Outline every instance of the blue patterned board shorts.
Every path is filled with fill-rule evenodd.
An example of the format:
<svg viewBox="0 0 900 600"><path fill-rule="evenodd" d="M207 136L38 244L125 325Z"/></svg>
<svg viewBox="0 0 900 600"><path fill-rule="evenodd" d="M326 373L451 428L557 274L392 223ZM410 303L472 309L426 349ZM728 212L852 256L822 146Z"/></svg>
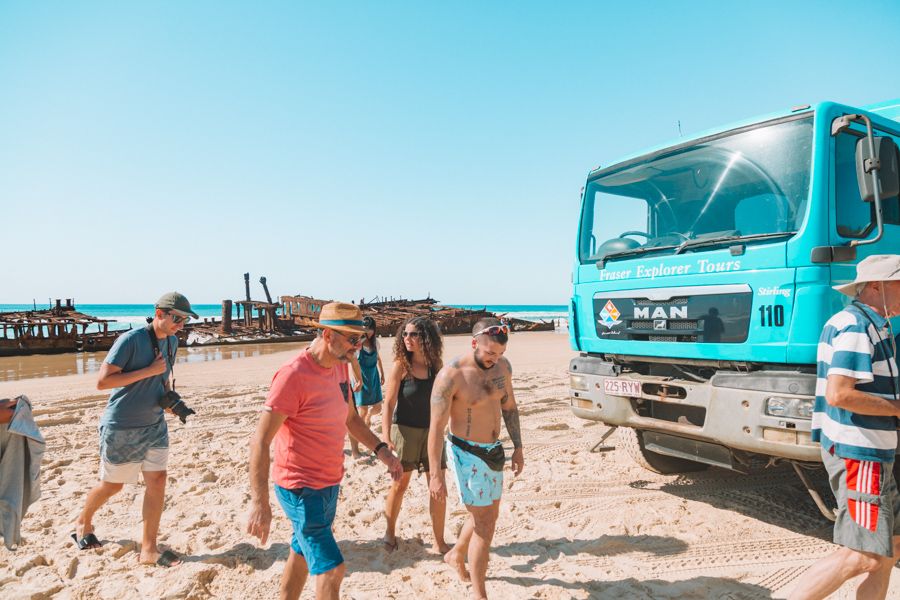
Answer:
<svg viewBox="0 0 900 600"><path fill-rule="evenodd" d="M491 470L483 460L464 450L455 445L448 439L446 443L446 451L450 459L450 469L455 475L461 502L466 505L473 506L488 506L501 498L503 482L503 472ZM501 443L499 441L488 444L474 442L466 440L469 444L490 450Z"/></svg>
<svg viewBox="0 0 900 600"><path fill-rule="evenodd" d="M112 483L137 483L139 472L166 471L169 443L166 420L162 417L158 423L145 427L115 429L108 426L100 426L100 453L101 457L100 480Z"/></svg>

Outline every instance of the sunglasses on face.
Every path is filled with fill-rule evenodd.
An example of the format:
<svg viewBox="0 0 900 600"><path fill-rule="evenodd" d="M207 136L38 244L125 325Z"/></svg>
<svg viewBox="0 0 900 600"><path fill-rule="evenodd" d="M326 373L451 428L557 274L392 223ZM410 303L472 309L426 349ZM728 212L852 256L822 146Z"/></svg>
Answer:
<svg viewBox="0 0 900 600"><path fill-rule="evenodd" d="M476 337L482 334L486 334L490 336L509 335L509 327L505 325L494 325L485 328L473 334L473 337Z"/></svg>
<svg viewBox="0 0 900 600"><path fill-rule="evenodd" d="M187 324L190 320L191 317L187 316L182 316L172 313L168 313L172 320L174 324L179 324L183 323Z"/></svg>
<svg viewBox="0 0 900 600"><path fill-rule="evenodd" d="M362 343L364 336L360 335L350 336L341 332L337 331L341 336L345 338L350 345L355 346Z"/></svg>
<svg viewBox="0 0 900 600"><path fill-rule="evenodd" d="M405 338L409 337L414 338L420 338L421 336L420 332L416 331L404 331L401 335Z"/></svg>

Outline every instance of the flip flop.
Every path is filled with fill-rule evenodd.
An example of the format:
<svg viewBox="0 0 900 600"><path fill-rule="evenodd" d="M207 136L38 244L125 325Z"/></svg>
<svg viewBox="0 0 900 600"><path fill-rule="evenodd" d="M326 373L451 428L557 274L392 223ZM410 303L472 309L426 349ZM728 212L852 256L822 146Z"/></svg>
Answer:
<svg viewBox="0 0 900 600"><path fill-rule="evenodd" d="M399 538L395 537L394 541L390 542L383 538L382 541L384 548L387 552L391 553L397 550L399 543Z"/></svg>
<svg viewBox="0 0 900 600"><path fill-rule="evenodd" d="M168 568L180 564L182 560L181 557L174 552L170 550L166 550L161 553L156 562L157 565Z"/></svg>
<svg viewBox="0 0 900 600"><path fill-rule="evenodd" d="M101 543L93 532L85 535L79 540L77 537L77 533L72 533L71 536L75 542L79 550L95 549L103 547Z"/></svg>

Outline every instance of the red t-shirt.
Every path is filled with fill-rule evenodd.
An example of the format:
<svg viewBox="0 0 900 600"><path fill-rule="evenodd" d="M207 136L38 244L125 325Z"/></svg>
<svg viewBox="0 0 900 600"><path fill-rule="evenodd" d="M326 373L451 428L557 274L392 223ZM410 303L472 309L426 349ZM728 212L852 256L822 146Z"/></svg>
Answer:
<svg viewBox="0 0 900 600"><path fill-rule="evenodd" d="M274 412L288 416L274 437L274 460L271 474L275 483L286 489L305 487L319 489L339 484L343 476L343 451L346 434L347 401L341 383L348 390L347 365L343 363L329 368L322 368L306 350L277 370L265 403Z"/></svg>

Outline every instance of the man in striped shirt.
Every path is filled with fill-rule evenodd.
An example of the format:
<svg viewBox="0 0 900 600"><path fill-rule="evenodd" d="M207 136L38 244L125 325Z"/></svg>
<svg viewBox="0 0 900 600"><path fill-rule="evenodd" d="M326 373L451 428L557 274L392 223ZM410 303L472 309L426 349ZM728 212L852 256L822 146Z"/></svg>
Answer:
<svg viewBox="0 0 900 600"><path fill-rule="evenodd" d="M798 582L791 596L792 600L825 598L849 579L865 574L857 590L857 598L885 598L892 568L900 554L900 494L893 476L893 463L898 440L897 431L900 415L900 386L893 335L888 319L900 314L900 255L873 255L858 263L856 280L834 289L853 298L853 302L826 323L819 341L817 357L817 392L812 423L812 439L821 443L823 461L837 502L833 541L842 547L810 568Z"/></svg>

